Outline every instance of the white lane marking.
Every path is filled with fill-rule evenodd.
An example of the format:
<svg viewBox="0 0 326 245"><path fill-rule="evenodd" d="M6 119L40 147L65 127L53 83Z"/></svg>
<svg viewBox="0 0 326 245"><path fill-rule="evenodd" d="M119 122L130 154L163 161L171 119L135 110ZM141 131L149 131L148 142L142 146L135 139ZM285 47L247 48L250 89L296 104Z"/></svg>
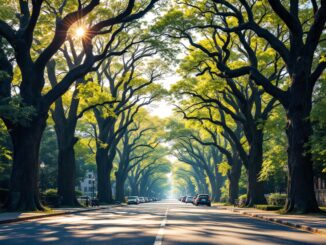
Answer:
<svg viewBox="0 0 326 245"><path fill-rule="evenodd" d="M164 233L164 229L166 225L168 213L168 208L165 213L164 219L163 220L160 226L160 228L155 240L154 245L161 245L163 240Z"/></svg>

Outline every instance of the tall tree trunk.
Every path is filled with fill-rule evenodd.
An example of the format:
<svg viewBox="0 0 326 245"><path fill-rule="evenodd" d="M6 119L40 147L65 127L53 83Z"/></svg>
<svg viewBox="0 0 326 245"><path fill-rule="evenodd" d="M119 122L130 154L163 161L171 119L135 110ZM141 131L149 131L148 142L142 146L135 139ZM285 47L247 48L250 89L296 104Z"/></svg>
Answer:
<svg viewBox="0 0 326 245"><path fill-rule="evenodd" d="M139 189L137 185L136 184L132 184L131 187L131 195L138 196L139 194Z"/></svg>
<svg viewBox="0 0 326 245"><path fill-rule="evenodd" d="M128 178L131 189L131 191L130 195L137 196L139 195L139 189L136 178L135 176L129 176Z"/></svg>
<svg viewBox="0 0 326 245"><path fill-rule="evenodd" d="M309 145L309 139L313 131L309 117L310 115L312 104L312 91L306 88L303 84L307 84L299 80L302 76L296 81L293 81L293 87L291 93L292 98L290 105L286 108L288 121L287 126L288 148L288 198L284 209L288 212L298 212L300 213L315 212L319 211L314 189L313 176L313 163Z"/></svg>
<svg viewBox="0 0 326 245"><path fill-rule="evenodd" d="M209 173L208 176L211 187L212 198L212 202L213 200L214 202L219 200L220 195L219 190L217 185L217 181L214 174L213 173Z"/></svg>
<svg viewBox="0 0 326 245"><path fill-rule="evenodd" d="M241 163L240 159L236 158L233 162L232 167L229 174L228 173L229 185L229 195L228 202L232 204L235 204L235 200L238 199L239 191L239 182L241 174L242 163Z"/></svg>
<svg viewBox="0 0 326 245"><path fill-rule="evenodd" d="M39 153L40 143L43 132L45 129L47 116L41 116L37 115L29 124L29 126L16 125L12 126L7 124L8 129L11 136L13 147L13 161L10 186L9 197L5 206L9 211L16 211L20 210L29 211L42 210L44 209L39 199L39 162L40 164Z"/></svg>
<svg viewBox="0 0 326 245"><path fill-rule="evenodd" d="M218 167L216 165L215 169L215 173L216 185L216 193L217 197L216 201L220 201L221 197L221 188L224 182L225 178L226 177L223 177L221 173L218 171Z"/></svg>
<svg viewBox="0 0 326 245"><path fill-rule="evenodd" d="M98 194L99 202L104 203L112 203L113 201L112 197L111 180L110 175L112 168L109 164L108 150L104 148L98 148L96 154L97 171L98 185Z"/></svg>
<svg viewBox="0 0 326 245"><path fill-rule="evenodd" d="M262 147L263 141L263 134L262 130L257 130L254 135L252 142L250 142L249 165L247 170L248 174L248 182L247 197L246 206L251 207L257 204L265 204L266 200L264 196L264 182L258 180L260 172L262 168L263 151Z"/></svg>
<svg viewBox="0 0 326 245"><path fill-rule="evenodd" d="M124 190L125 180L126 180L123 173L122 173L118 171L115 173L116 179L116 197L115 199L120 202L124 202Z"/></svg>
<svg viewBox="0 0 326 245"><path fill-rule="evenodd" d="M76 178L76 170L75 157L74 146L78 139L74 137L74 131L64 134L57 134L59 144L58 161L58 194L61 198L61 201L60 205L69 206L78 206L80 205L77 200L75 192Z"/></svg>

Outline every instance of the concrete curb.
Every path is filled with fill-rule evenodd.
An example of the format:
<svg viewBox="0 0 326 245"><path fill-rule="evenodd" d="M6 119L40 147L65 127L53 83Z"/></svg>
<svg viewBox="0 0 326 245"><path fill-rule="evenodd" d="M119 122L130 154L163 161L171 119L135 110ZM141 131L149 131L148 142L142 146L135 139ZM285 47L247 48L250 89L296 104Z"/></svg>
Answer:
<svg viewBox="0 0 326 245"><path fill-rule="evenodd" d="M284 225L289 227L308 232L318 234L324 236L326 236L326 230L324 229L320 229L312 227L305 225L303 225L287 221L281 219L268 217L263 215L251 213L246 211L243 211L232 208L223 207L219 206L214 206L222 209L229 210L235 213L239 213L245 216L247 216L255 218L273 223L278 224Z"/></svg>
<svg viewBox="0 0 326 245"><path fill-rule="evenodd" d="M4 220L0 220L0 224L17 223L15 222L27 221L29 220L40 219L55 216L65 215L79 213L93 211L101 210L119 206L121 205L111 205L113 206L101 207L88 209L84 209L71 211L65 211L47 214L42 214L33 216L17 218Z"/></svg>

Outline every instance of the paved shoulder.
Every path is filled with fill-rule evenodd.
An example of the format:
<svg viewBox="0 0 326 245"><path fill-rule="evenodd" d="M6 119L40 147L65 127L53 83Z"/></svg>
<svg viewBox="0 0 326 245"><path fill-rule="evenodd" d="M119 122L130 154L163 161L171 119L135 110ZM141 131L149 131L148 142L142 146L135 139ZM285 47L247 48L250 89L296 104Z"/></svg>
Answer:
<svg viewBox="0 0 326 245"><path fill-rule="evenodd" d="M240 244L248 244L252 245L257 244L291 244L295 245L322 244L326 244L326 237L309 233L293 229L286 226L275 224L257 219L240 215L226 210L220 210L215 208L203 207L196 207L189 204L178 204L173 208L169 209L169 213L163 241L163 245L186 244L194 244L198 245L211 244L231 245Z"/></svg>

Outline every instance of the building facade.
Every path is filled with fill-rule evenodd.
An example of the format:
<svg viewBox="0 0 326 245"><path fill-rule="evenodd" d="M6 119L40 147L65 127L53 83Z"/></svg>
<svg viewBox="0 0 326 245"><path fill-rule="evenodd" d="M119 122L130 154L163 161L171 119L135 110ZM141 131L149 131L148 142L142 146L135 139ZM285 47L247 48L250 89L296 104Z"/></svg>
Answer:
<svg viewBox="0 0 326 245"><path fill-rule="evenodd" d="M95 171L87 171L85 176L80 182L80 186L79 184L78 188L85 196L93 197L96 197L97 195L97 178L94 172Z"/></svg>
<svg viewBox="0 0 326 245"><path fill-rule="evenodd" d="M317 201L319 206L326 206L326 180L324 178L320 177L316 178L315 179L315 192Z"/></svg>

